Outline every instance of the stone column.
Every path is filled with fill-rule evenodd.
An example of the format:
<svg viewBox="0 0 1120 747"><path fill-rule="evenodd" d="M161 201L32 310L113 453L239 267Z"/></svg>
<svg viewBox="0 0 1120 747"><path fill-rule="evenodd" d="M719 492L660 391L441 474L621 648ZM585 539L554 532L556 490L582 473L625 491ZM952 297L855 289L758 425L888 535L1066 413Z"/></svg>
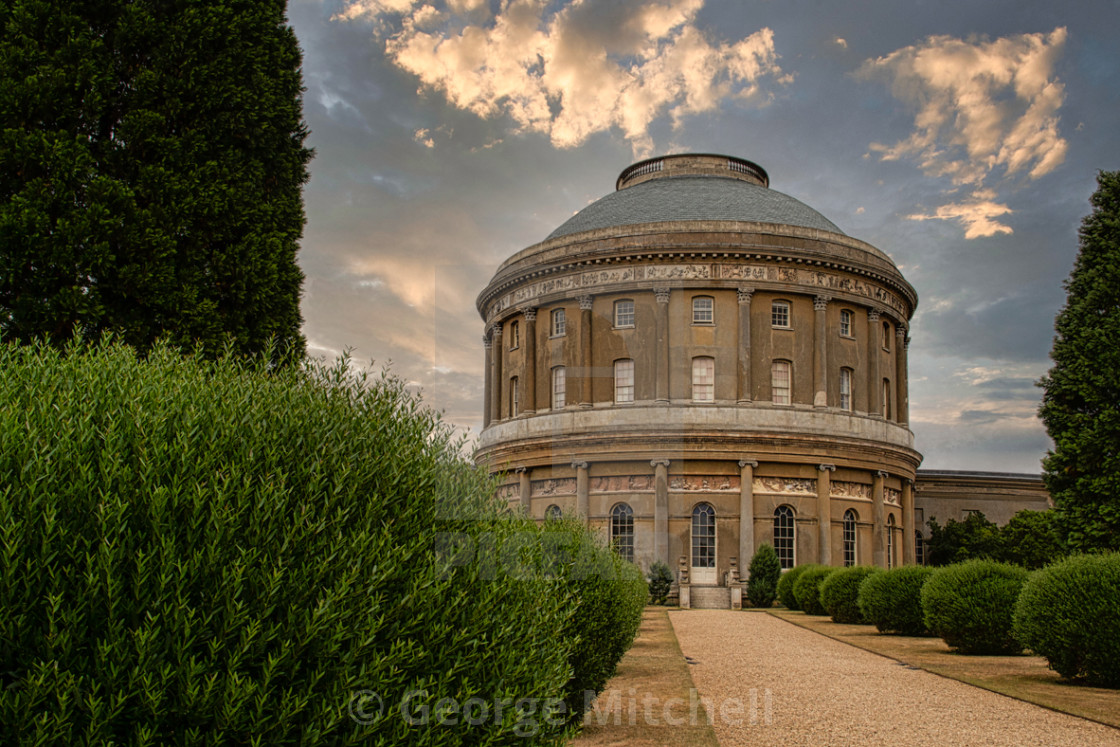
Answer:
<svg viewBox="0 0 1120 747"><path fill-rule="evenodd" d="M753 293L753 288L747 287L741 287L737 289L739 307L738 330L738 341L739 345L738 360L738 404L749 403L752 399L751 366L751 301ZM741 564L749 561L741 558Z"/></svg>
<svg viewBox="0 0 1120 747"><path fill-rule="evenodd" d="M750 460L738 460L740 471L739 531L739 545L741 577L745 582L749 576L749 566L755 552L754 539L754 515L753 472L758 465L758 461Z"/></svg>
<svg viewBox="0 0 1120 747"><path fill-rule="evenodd" d="M655 470L654 550L654 559L668 564L668 492L667 469L670 463L668 459L654 459L649 463Z"/></svg>
<svg viewBox="0 0 1120 747"><path fill-rule="evenodd" d="M820 464L817 489L817 497L819 532L819 557L818 561L821 565L832 566L831 544L831 504L830 483L831 473L837 469L833 464Z"/></svg>
<svg viewBox="0 0 1120 747"><path fill-rule="evenodd" d="M875 472L873 479L873 526L872 551L873 565L882 568L886 568L885 555L885 499L884 478L888 476L887 472L879 470Z"/></svg>
<svg viewBox="0 0 1120 747"><path fill-rule="evenodd" d="M882 417L881 391L882 387L879 369L881 341L880 314L876 309L868 312L868 377L869 415Z"/></svg>
<svg viewBox="0 0 1120 747"><path fill-rule="evenodd" d="M654 289L657 304L656 327L657 347L655 353L655 401L660 404L669 404L669 331L668 307L670 295L670 289L666 287L658 287Z"/></svg>
<svg viewBox="0 0 1120 747"><path fill-rule="evenodd" d="M915 543L915 523L913 493L913 480L904 479L901 493L903 541L902 545L903 551L902 565L916 564Z"/></svg>
<svg viewBox="0 0 1120 747"><path fill-rule="evenodd" d="M536 370L537 366L536 355L536 307L529 307L522 310L526 324L524 347L524 393L522 397L521 409L522 413L531 414L536 411Z"/></svg>
<svg viewBox="0 0 1120 747"><path fill-rule="evenodd" d="M496 323L492 330L492 353L493 364L491 402L491 424L501 421L502 379L502 361L504 354L502 343L502 328L500 323Z"/></svg>
<svg viewBox="0 0 1120 747"><path fill-rule="evenodd" d="M825 408L828 404L827 365L827 346L828 342L827 325L827 304L832 299L828 296L817 296L814 301L815 320L814 327L814 407Z"/></svg>
<svg viewBox="0 0 1120 747"><path fill-rule="evenodd" d="M590 525L589 490L589 464L585 461L576 461L572 463L572 468L576 470L576 485L577 507L577 514L583 517L584 523Z"/></svg>
<svg viewBox="0 0 1120 747"><path fill-rule="evenodd" d="M908 425L908 350L907 325L903 322L899 322L896 330L897 344L895 352L896 368L895 378L896 382L896 421L902 425Z"/></svg>
<svg viewBox="0 0 1120 747"><path fill-rule="evenodd" d="M579 406L587 408L592 407L592 342L591 338L592 326L592 296L588 295L578 296L578 301L580 309L580 356L581 388Z"/></svg>
<svg viewBox="0 0 1120 747"><path fill-rule="evenodd" d="M489 330L483 335L484 355L484 400L483 429L489 426L491 420L492 398L492 345Z"/></svg>
<svg viewBox="0 0 1120 747"><path fill-rule="evenodd" d="M520 503L527 515L530 510L530 505L531 485L529 472L527 468L523 466L515 468L515 472L519 475L519 483Z"/></svg>

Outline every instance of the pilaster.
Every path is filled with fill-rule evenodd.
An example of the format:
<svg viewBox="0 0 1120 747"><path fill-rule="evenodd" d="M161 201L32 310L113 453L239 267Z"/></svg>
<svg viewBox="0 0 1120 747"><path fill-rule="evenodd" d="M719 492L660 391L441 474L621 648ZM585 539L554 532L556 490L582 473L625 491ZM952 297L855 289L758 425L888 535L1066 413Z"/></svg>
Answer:
<svg viewBox="0 0 1120 747"><path fill-rule="evenodd" d="M758 467L758 462L753 460L739 460L740 476L739 523L739 552L741 575L745 581L749 576L749 565L755 553L754 518L755 513L753 487L753 470Z"/></svg>
<svg viewBox="0 0 1120 747"><path fill-rule="evenodd" d="M658 403L668 404L669 400L669 329L668 310L670 295L670 289L666 287L656 287L654 291L656 298L656 335L655 374L655 398Z"/></svg>
<svg viewBox="0 0 1120 747"><path fill-rule="evenodd" d="M831 502L830 483L831 473L837 469L833 464L820 464L818 467L817 492L818 524L819 529L818 550L818 564L832 566L831 537Z"/></svg>
<svg viewBox="0 0 1120 747"><path fill-rule="evenodd" d="M655 470L654 480L655 490L654 525L654 559L668 564L668 491L667 470L670 463L668 459L654 459L649 463Z"/></svg>
<svg viewBox="0 0 1120 747"><path fill-rule="evenodd" d="M739 287L737 291L739 311L738 318L738 341L739 347L737 369L738 394L737 399L740 404L749 403L752 399L751 376L751 302L753 294L753 288L747 287Z"/></svg>

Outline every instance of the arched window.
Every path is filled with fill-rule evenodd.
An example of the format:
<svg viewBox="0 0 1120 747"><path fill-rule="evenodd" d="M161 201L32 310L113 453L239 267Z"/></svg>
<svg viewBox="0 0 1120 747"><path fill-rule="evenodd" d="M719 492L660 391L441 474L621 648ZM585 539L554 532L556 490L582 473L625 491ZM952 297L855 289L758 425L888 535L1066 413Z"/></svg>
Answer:
<svg viewBox="0 0 1120 747"><path fill-rule="evenodd" d="M519 347L519 324L516 320L510 323L509 344L509 349L515 349Z"/></svg>
<svg viewBox="0 0 1120 747"><path fill-rule="evenodd" d="M847 411L852 411L852 377L853 371L849 368L841 368L839 381L840 393L839 404L841 409Z"/></svg>
<svg viewBox="0 0 1120 747"><path fill-rule="evenodd" d="M892 401L890 380L884 377L883 382L882 400L883 402L883 415L884 419L888 419L891 417L892 409Z"/></svg>
<svg viewBox="0 0 1120 747"><path fill-rule="evenodd" d="M518 377L511 377L510 382L509 398L510 404L510 417L513 417L517 415L519 411L519 384Z"/></svg>
<svg viewBox="0 0 1120 747"><path fill-rule="evenodd" d="M857 565L858 561L857 538L857 527L858 517L856 513L852 508L845 511L843 518L843 543L844 565L846 567Z"/></svg>
<svg viewBox="0 0 1120 747"><path fill-rule="evenodd" d="M888 569L895 567L894 550L894 537L895 523L893 513L887 516L886 529L886 560Z"/></svg>
<svg viewBox="0 0 1120 747"><path fill-rule="evenodd" d="M564 336L566 333L566 314L565 309L561 308L552 311L551 316L551 336Z"/></svg>
<svg viewBox="0 0 1120 747"><path fill-rule="evenodd" d="M614 361L614 372L615 394L614 401L617 403L630 403L634 401L634 362L631 358Z"/></svg>
<svg viewBox="0 0 1120 747"><path fill-rule="evenodd" d="M634 558L634 535L633 512L630 506L625 503L615 504L611 511L611 541L612 545L621 558L632 562Z"/></svg>
<svg viewBox="0 0 1120 747"><path fill-rule="evenodd" d="M614 307L614 328L631 328L635 326L635 317L634 304L633 300L620 300L615 302Z"/></svg>
<svg viewBox="0 0 1120 747"><path fill-rule="evenodd" d="M561 409L565 407L566 401L566 371L564 366L557 366L552 369L552 409Z"/></svg>
<svg viewBox="0 0 1120 747"><path fill-rule="evenodd" d="M715 513L713 507L707 503L700 503L695 506L692 513L692 569L716 569L716 546Z"/></svg>
<svg viewBox="0 0 1120 747"><path fill-rule="evenodd" d="M780 405L791 405L792 375L790 361L777 360L772 363L772 379L771 383L772 403Z"/></svg>
<svg viewBox="0 0 1120 747"><path fill-rule="evenodd" d="M795 526L793 509L785 504L775 509L773 523L773 544L779 559L782 570L794 567L795 559L794 549L795 545Z"/></svg>
<svg viewBox="0 0 1120 747"><path fill-rule="evenodd" d="M714 359L710 357L697 357L693 359L692 374L692 399L696 402L714 402Z"/></svg>
<svg viewBox="0 0 1120 747"><path fill-rule="evenodd" d="M921 531L915 530L915 560L918 565L925 565L925 552L924 539Z"/></svg>
<svg viewBox="0 0 1120 747"><path fill-rule="evenodd" d="M693 298L693 316L692 320L693 324L714 324L714 298L706 296L698 296Z"/></svg>
<svg viewBox="0 0 1120 747"><path fill-rule="evenodd" d="M890 339L891 337L891 327L889 322L883 320L882 325L882 332L883 336L882 345L883 349L889 351L891 347Z"/></svg>
<svg viewBox="0 0 1120 747"><path fill-rule="evenodd" d="M790 317L790 305L788 301L780 300L772 301L772 327L786 329L791 328Z"/></svg>
<svg viewBox="0 0 1120 747"><path fill-rule="evenodd" d="M562 512L559 506L554 504L548 506L545 513L546 520L559 520L562 516Z"/></svg>
<svg viewBox="0 0 1120 747"><path fill-rule="evenodd" d="M840 310L840 317L839 332L841 336L848 337L853 337L853 315L852 311L846 309Z"/></svg>

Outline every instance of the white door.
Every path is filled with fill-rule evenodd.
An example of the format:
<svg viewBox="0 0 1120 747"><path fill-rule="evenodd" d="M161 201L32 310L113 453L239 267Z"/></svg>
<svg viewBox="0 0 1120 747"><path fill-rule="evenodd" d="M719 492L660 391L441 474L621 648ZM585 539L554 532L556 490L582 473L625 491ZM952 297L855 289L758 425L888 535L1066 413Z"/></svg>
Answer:
<svg viewBox="0 0 1120 747"><path fill-rule="evenodd" d="M704 585L713 586L718 585L716 566L716 538L714 510L710 504L700 503L694 509L692 515L690 583L696 585Z"/></svg>

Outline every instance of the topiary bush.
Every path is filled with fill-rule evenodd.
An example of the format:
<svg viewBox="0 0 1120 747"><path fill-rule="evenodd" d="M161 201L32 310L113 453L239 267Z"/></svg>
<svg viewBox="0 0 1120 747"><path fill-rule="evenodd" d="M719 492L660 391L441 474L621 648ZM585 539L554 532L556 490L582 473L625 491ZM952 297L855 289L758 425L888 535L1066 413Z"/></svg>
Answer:
<svg viewBox="0 0 1120 747"><path fill-rule="evenodd" d="M861 584L868 576L881 572L878 568L871 566L854 566L835 570L820 583L820 599L821 605L834 622L851 624L867 622L862 615L857 601Z"/></svg>
<svg viewBox="0 0 1120 747"><path fill-rule="evenodd" d="M820 594L820 585L837 569L826 566L817 565L807 569L795 581L793 591L800 609L810 615L823 615L828 614L821 603Z"/></svg>
<svg viewBox="0 0 1120 747"><path fill-rule="evenodd" d="M1012 611L1028 572L1020 567L989 560L975 559L935 570L923 586L921 594L924 621L930 630L958 652L968 654L1010 654L1022 652L1022 646L1012 634Z"/></svg>
<svg viewBox="0 0 1120 747"><path fill-rule="evenodd" d="M762 543L750 561L747 584L747 596L749 604L754 607L767 608L771 607L777 595L778 584L781 577L781 571L780 562L774 548L769 543Z"/></svg>
<svg viewBox="0 0 1120 747"><path fill-rule="evenodd" d="M794 586L801 574L812 568L819 567L813 564L806 564L783 571L777 587L778 600L788 609L793 610L802 610L794 591Z"/></svg>
<svg viewBox="0 0 1120 747"><path fill-rule="evenodd" d="M652 603L656 605L664 605L670 592L673 579L672 571L667 564L661 561L656 561L651 565L648 577L649 591Z"/></svg>
<svg viewBox="0 0 1120 747"><path fill-rule="evenodd" d="M341 363L331 368L310 364L273 371L267 364L224 359L208 362L159 345L142 361L126 346L107 342L91 349L0 346L0 511L0 717L6 742L68 744L214 744L414 743L418 729L398 715L405 698L413 715L445 697L545 701L565 695L578 640L570 633L574 591L536 571L544 559L535 523L503 514L487 474L464 462L450 428L389 374L371 381ZM526 708L508 707L471 729L421 727L427 745L515 741L518 735L559 744L567 726L527 717ZM496 569L493 558L517 560ZM456 553L440 542L454 536Z"/></svg>
<svg viewBox="0 0 1120 747"><path fill-rule="evenodd" d="M1046 658L1050 667L1066 678L1083 680L1090 684L1115 688L1120 687L1120 552L1107 554L1074 556L1031 574L1024 586L1013 611L1013 630L1017 639L1033 652Z"/></svg>
<svg viewBox="0 0 1120 747"><path fill-rule="evenodd" d="M921 589L935 569L910 564L870 575L860 584L857 601L862 617L883 633L895 633L911 636L928 635L929 631L925 623L921 598Z"/></svg>

